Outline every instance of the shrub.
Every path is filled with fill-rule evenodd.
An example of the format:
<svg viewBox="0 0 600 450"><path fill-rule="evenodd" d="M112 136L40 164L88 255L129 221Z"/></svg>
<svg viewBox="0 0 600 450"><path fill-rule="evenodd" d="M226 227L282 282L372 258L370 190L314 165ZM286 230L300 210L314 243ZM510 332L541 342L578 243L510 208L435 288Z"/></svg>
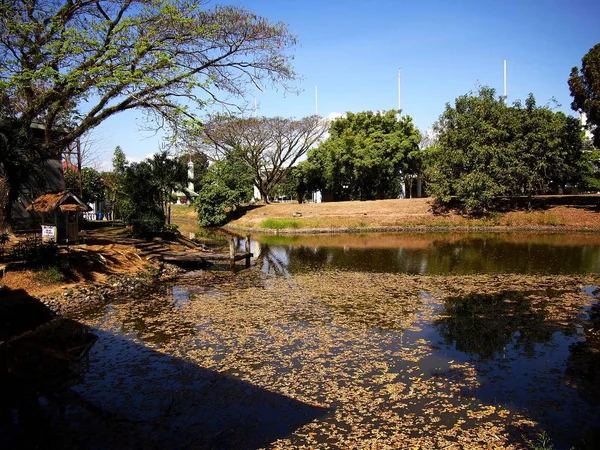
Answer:
<svg viewBox="0 0 600 450"><path fill-rule="evenodd" d="M11 259L22 260L34 265L51 265L56 264L59 255L57 246L55 242L48 242L44 243L39 237L28 237L14 245L10 255Z"/></svg>
<svg viewBox="0 0 600 450"><path fill-rule="evenodd" d="M45 267L41 268L38 272L38 278L42 283L47 284L52 284L59 283L64 281L64 276L60 269L54 265L50 267Z"/></svg>
<svg viewBox="0 0 600 450"><path fill-rule="evenodd" d="M162 217L149 213L145 213L136 218L131 220L133 234L139 237L148 238L154 236L154 235L163 231L163 221Z"/></svg>
<svg viewBox="0 0 600 450"><path fill-rule="evenodd" d="M301 227L301 222L296 219L265 219L260 223L260 227L266 229L277 229L275 230L284 229L297 229Z"/></svg>

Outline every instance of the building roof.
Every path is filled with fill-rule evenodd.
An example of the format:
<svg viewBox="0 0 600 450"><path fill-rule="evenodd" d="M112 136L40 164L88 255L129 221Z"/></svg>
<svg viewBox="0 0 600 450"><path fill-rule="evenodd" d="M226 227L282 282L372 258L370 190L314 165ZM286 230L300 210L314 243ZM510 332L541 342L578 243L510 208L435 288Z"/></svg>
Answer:
<svg viewBox="0 0 600 450"><path fill-rule="evenodd" d="M61 211L88 211L92 209L75 195L67 190L62 192L44 194L38 197L27 207L27 211L34 211L40 213L49 213L58 209Z"/></svg>

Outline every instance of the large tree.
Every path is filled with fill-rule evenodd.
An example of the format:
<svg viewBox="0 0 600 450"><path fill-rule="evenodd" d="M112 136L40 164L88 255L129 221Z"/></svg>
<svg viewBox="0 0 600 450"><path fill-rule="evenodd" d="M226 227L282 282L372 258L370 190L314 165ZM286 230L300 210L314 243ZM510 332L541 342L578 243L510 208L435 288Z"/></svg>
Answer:
<svg viewBox="0 0 600 450"><path fill-rule="evenodd" d="M353 199L366 200L396 197L401 193L409 165L409 154L418 150L420 135L409 116L400 116L398 111L393 110L381 113L368 111L357 113L349 113L344 117L334 120L331 125L329 138L318 147L310 151L306 162L302 163L305 184L312 189L327 189L338 199L352 200Z"/></svg>
<svg viewBox="0 0 600 450"><path fill-rule="evenodd" d="M221 159L226 156L233 156L241 158L251 169L254 177L254 182L264 201L268 203L269 197L279 183L287 177L291 169L298 160L307 153L309 149L319 141L327 132L327 124L321 117L314 115L297 120L289 118L275 117L253 117L249 118L229 117L216 117L203 127L203 137L208 144L206 152L212 152L217 159Z"/></svg>
<svg viewBox="0 0 600 450"><path fill-rule="evenodd" d="M105 184L101 174L96 170L94 168L88 167L83 168L80 173L73 167L67 166L64 170L65 185L66 189L78 194L81 192L82 200L88 203L105 200Z"/></svg>
<svg viewBox="0 0 600 450"><path fill-rule="evenodd" d="M195 206L198 212L199 225L204 226L219 226L225 224L242 204L251 200L253 191L253 173L247 163L235 155L231 154L209 166L206 173L198 196L195 202Z"/></svg>
<svg viewBox="0 0 600 450"><path fill-rule="evenodd" d="M22 171L30 171L42 160L61 151L83 134L119 112L139 108L158 121L157 125L175 127L186 123L185 116L193 122L194 108L217 102L228 104L233 97L243 96L248 85L261 87L271 83L286 84L296 77L286 55L296 41L283 24L273 23L244 9L232 6L207 7L199 0L16 0L0 3L0 134L9 138L0 145L0 167L8 175L12 198L16 197ZM34 141L32 125L42 137Z"/></svg>
<svg viewBox="0 0 600 450"><path fill-rule="evenodd" d="M454 105L448 104L436 125L437 143L432 149L427 170L429 192L441 203L447 203L453 198L459 198L468 210L475 212L493 208L500 197L508 195L531 195L548 192L578 178L582 144L579 124L577 120L560 112L554 112L547 107L537 107L533 95L529 96L524 106L517 102L511 107L506 105L502 98L496 98L494 89L483 86L477 94L470 93L456 98Z"/></svg>
<svg viewBox="0 0 600 450"><path fill-rule="evenodd" d="M568 82L573 101L571 105L573 110L585 113L587 117L587 126L592 132L594 144L597 148L600 148L600 43L598 43L587 52L582 59L582 68L573 67Z"/></svg>
<svg viewBox="0 0 600 450"><path fill-rule="evenodd" d="M152 181L158 186L159 192L159 200L164 214L170 222L170 215L168 212L168 206L171 200L172 193L177 190L181 190L186 186L188 181L187 176L187 169L181 160L169 157L168 152L163 150L155 154L147 160L151 167L152 171Z"/></svg>

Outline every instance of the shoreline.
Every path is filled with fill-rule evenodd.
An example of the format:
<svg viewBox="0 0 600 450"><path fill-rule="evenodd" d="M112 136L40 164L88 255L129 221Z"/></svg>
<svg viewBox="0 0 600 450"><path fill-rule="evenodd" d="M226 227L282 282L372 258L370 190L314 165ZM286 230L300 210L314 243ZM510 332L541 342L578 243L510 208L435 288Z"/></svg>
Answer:
<svg viewBox="0 0 600 450"><path fill-rule="evenodd" d="M400 226L370 227L358 228L354 227L342 228L289 228L277 229L246 227L226 224L222 228L229 231L259 234L345 234L378 233L413 232L417 233L438 232L476 232L507 233L516 232L531 233L536 232L565 234L566 233L600 233L600 228L584 227L554 226L439 226Z"/></svg>

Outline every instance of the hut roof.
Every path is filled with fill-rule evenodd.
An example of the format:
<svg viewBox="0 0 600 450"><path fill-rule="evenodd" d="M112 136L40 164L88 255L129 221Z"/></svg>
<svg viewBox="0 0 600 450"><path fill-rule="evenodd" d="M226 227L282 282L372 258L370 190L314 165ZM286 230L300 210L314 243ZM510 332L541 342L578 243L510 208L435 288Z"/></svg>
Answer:
<svg viewBox="0 0 600 450"><path fill-rule="evenodd" d="M40 213L49 213L54 211L58 208L62 211L89 211L91 208L75 195L67 190L62 192L44 194L35 199L32 204L27 207L27 211L34 211Z"/></svg>

